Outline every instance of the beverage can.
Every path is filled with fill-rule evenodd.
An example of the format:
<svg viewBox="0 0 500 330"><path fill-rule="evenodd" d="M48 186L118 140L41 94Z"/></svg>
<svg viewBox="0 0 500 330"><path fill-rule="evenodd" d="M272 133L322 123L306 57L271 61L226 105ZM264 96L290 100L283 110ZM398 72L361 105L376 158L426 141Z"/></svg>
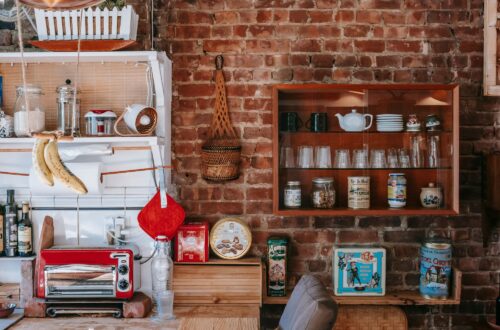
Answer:
<svg viewBox="0 0 500 330"><path fill-rule="evenodd" d="M424 242L420 250L420 277L419 286L421 295L427 299L446 299L449 295L449 287L451 275L451 256L452 254L450 241L446 239L437 238L433 238Z"/></svg>

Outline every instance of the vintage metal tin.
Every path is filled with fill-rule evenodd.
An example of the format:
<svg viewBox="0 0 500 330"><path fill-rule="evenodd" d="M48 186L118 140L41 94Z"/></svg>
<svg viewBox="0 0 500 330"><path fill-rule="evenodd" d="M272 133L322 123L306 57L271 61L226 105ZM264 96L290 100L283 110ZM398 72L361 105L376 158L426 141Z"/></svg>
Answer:
<svg viewBox="0 0 500 330"><path fill-rule="evenodd" d="M370 176L348 176L348 207L354 209L370 209Z"/></svg>
<svg viewBox="0 0 500 330"><path fill-rule="evenodd" d="M452 254L450 241L442 238L432 238L425 241L421 247L420 252L420 279L419 286L421 295L427 299L445 299L449 296L449 292L451 273L451 256Z"/></svg>
<svg viewBox="0 0 500 330"><path fill-rule="evenodd" d="M201 222L193 222L185 223L179 227L176 234L175 249L175 260L178 262L207 262L209 258L209 241L208 237L209 229L208 221L203 221Z"/></svg>
<svg viewBox="0 0 500 330"><path fill-rule="evenodd" d="M268 248L268 253L267 257L268 265L268 284L267 288L268 296L280 296L278 297L286 296L287 270L288 239L285 237L270 237L267 242Z"/></svg>
<svg viewBox="0 0 500 330"><path fill-rule="evenodd" d="M249 226L239 218L225 218L218 221L210 230L210 245L213 252L222 259L238 259L244 256L250 249L252 241L252 235Z"/></svg>
<svg viewBox="0 0 500 330"><path fill-rule="evenodd" d="M391 208L401 208L406 206L407 196L407 181L405 175L402 173L390 173L388 180L388 203Z"/></svg>

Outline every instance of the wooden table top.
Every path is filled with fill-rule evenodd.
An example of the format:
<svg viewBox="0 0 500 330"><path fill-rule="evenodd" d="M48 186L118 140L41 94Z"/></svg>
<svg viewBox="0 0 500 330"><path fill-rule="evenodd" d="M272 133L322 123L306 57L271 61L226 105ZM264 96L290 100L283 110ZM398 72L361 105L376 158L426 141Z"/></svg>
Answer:
<svg viewBox="0 0 500 330"><path fill-rule="evenodd" d="M247 330L255 330L259 329L259 308L254 306L243 306L239 307L229 306L219 306L211 307L198 306L194 307L175 307L174 312L177 319L159 322L150 317L141 319L118 319L110 317L78 317L62 316L54 318L25 318L9 329L20 330L60 330L123 330L128 329L167 330L195 330L199 329L210 330L232 330L236 329Z"/></svg>

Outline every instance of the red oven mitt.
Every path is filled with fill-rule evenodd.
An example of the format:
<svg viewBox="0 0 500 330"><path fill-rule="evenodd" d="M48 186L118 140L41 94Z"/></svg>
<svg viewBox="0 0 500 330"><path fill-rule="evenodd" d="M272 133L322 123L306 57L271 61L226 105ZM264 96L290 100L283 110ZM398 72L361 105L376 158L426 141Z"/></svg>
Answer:
<svg viewBox="0 0 500 330"><path fill-rule="evenodd" d="M159 235L163 235L167 236L169 240L172 240L176 233L179 227L183 222L185 218L185 211L176 201L167 194L167 208L161 208L160 191L158 191L155 195L144 207L140 212L138 216L138 221L139 225L148 235L154 239Z"/></svg>

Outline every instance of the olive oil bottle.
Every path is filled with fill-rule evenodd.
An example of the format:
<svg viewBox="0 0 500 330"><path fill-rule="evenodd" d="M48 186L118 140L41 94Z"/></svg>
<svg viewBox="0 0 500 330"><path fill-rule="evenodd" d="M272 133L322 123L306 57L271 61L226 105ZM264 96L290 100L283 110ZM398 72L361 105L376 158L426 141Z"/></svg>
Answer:
<svg viewBox="0 0 500 330"><path fill-rule="evenodd" d="M29 202L26 201L22 203L22 215L21 219L18 224L18 252L19 256L23 257L32 255L33 251L33 227L29 215L30 206L29 208Z"/></svg>
<svg viewBox="0 0 500 330"><path fill-rule="evenodd" d="M18 248L18 232L17 211L17 207L14 201L14 190L7 190L7 203L5 207L5 215L4 213L5 221L4 228L5 236L4 234L5 250L5 255L9 257L17 256Z"/></svg>

